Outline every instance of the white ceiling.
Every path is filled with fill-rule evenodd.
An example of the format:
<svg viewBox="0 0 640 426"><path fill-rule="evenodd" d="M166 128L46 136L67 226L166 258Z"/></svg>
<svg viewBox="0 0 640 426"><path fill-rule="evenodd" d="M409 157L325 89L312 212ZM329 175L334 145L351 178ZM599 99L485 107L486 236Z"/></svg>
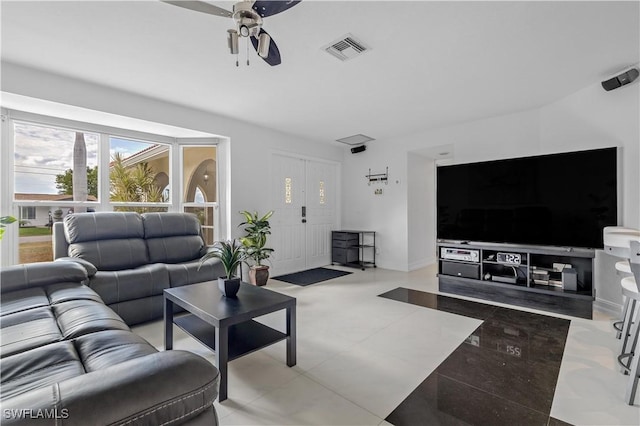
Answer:
<svg viewBox="0 0 640 426"><path fill-rule="evenodd" d="M384 140L430 128L522 110L548 104L639 62L640 16L639 2L438 2L362 1L334 2L305 0L288 11L265 19L265 27L279 46L283 64L270 68L251 50L249 68L243 62L247 54L242 51L240 68L226 48L226 30L232 27L231 19L202 14L156 1L133 1L17 2L1 1L2 60L45 70L240 119L315 140L328 141L359 133ZM369 53L343 63L323 51L321 47L349 32L373 48ZM212 2L230 10L233 2Z"/></svg>

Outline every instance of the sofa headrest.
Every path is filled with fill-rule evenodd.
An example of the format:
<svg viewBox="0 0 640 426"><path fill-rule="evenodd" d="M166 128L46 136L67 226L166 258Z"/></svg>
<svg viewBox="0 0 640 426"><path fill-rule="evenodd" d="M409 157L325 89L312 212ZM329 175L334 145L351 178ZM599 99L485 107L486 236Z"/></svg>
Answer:
<svg viewBox="0 0 640 426"><path fill-rule="evenodd" d="M194 214L186 213L144 213L142 216L144 226L145 238L154 238L193 235L200 235L201 230L199 220Z"/></svg>
<svg viewBox="0 0 640 426"><path fill-rule="evenodd" d="M89 241L140 238L144 238L144 230L142 218L138 213L132 212L97 212L95 213L85 213L71 214L65 217L64 222L64 230L67 241L71 244Z"/></svg>

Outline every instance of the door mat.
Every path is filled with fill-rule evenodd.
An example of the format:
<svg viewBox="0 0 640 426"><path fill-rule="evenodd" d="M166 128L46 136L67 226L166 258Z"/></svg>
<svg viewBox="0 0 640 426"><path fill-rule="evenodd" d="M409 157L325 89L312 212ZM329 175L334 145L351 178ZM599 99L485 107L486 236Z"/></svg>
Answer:
<svg viewBox="0 0 640 426"><path fill-rule="evenodd" d="M347 275L353 272L349 272L319 267L321 268L316 268L289 274L272 277L273 279L301 286L305 286Z"/></svg>

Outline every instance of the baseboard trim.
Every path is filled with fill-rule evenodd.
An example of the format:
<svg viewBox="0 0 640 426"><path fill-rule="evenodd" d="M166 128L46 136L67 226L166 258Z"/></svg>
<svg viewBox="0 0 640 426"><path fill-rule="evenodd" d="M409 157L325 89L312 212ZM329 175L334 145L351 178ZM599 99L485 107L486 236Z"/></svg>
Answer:
<svg viewBox="0 0 640 426"><path fill-rule="evenodd" d="M424 259L412 262L408 265L408 271L412 271L424 268L433 264L436 262L436 258L426 258L428 259Z"/></svg>
<svg viewBox="0 0 640 426"><path fill-rule="evenodd" d="M594 308L609 314L613 316L617 316L621 314L622 309L622 305L609 301L602 299L596 298L594 302Z"/></svg>

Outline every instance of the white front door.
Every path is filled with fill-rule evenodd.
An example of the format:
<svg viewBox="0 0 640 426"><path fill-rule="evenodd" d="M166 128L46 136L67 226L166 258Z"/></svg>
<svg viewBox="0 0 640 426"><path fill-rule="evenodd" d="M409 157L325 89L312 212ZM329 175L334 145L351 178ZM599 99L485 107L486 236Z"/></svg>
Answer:
<svg viewBox="0 0 640 426"><path fill-rule="evenodd" d="M318 161L301 159L277 154L272 155L272 204L275 212L270 221L272 226L272 234L270 238L270 246L275 249L272 258L272 276L327 265L331 259L330 231L337 226L337 206L336 185L337 165Z"/></svg>
<svg viewBox="0 0 640 426"><path fill-rule="evenodd" d="M333 164L306 160L306 267L311 268L328 265L331 261L331 230L335 229L336 221L336 194L335 194L337 167Z"/></svg>

